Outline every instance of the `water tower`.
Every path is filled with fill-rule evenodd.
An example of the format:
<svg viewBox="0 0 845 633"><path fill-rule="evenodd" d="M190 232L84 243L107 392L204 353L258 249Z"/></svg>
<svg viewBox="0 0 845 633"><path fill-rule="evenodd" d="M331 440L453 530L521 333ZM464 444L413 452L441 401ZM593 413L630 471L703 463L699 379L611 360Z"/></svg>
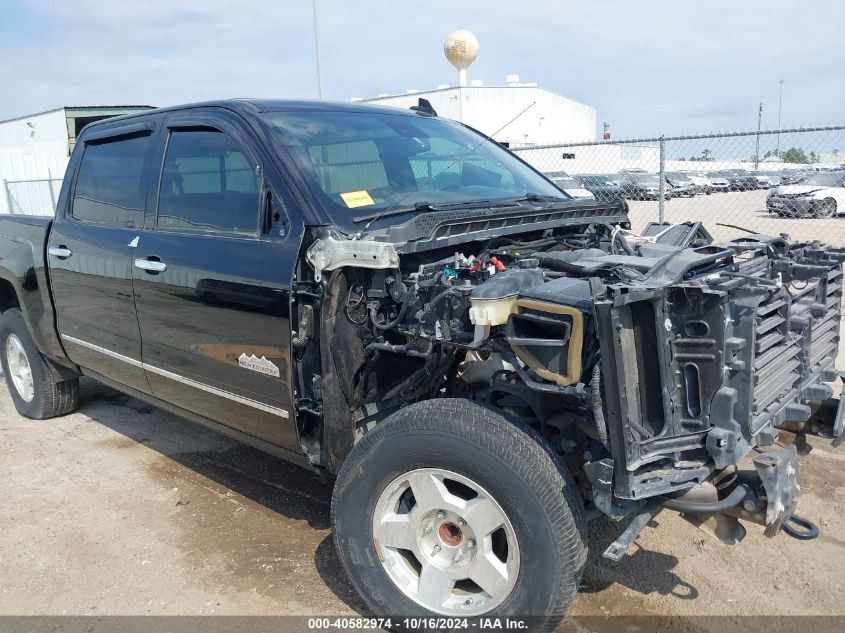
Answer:
<svg viewBox="0 0 845 633"><path fill-rule="evenodd" d="M444 45L444 52L447 59L459 72L459 86L467 86L467 68L473 63L477 56L479 47L478 41L475 35L466 29L460 29L450 33L446 38Z"/></svg>

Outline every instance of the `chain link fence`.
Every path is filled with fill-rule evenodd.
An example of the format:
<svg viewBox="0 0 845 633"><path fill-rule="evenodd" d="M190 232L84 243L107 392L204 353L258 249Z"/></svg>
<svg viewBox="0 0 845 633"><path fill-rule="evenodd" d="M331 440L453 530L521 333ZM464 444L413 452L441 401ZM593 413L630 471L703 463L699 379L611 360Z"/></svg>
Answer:
<svg viewBox="0 0 845 633"><path fill-rule="evenodd" d="M797 239L817 239L839 246L845 246L845 130L844 126L835 126L683 136L666 136L572 144L538 145L511 149L573 196L593 198L603 202L616 202L628 208L633 230L640 231L649 222L702 221L716 239L732 239L750 231L768 234L787 233Z"/></svg>
<svg viewBox="0 0 845 633"><path fill-rule="evenodd" d="M3 180L3 195L2 202L6 208L0 208L0 212L5 213L53 217L62 183L62 178L46 178L42 179L20 180Z"/></svg>

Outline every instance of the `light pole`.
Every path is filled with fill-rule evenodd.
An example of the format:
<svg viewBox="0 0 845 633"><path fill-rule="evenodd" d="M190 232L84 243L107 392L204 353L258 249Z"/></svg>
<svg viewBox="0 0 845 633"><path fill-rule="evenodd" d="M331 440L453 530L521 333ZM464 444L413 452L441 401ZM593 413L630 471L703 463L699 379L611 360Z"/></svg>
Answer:
<svg viewBox="0 0 845 633"><path fill-rule="evenodd" d="M756 138L755 161L755 170L759 169L759 148L760 140L761 122L763 110L763 103L762 98L759 105L758 114L758 126Z"/></svg>
<svg viewBox="0 0 845 633"><path fill-rule="evenodd" d="M778 123L777 125L778 129L776 147L776 156L780 158L779 149L780 134L781 124L782 102L783 86L786 80L779 80L779 92L778 115Z"/></svg>
<svg viewBox="0 0 845 633"><path fill-rule="evenodd" d="M317 0L312 0L314 37L315 47L316 67L317 77L318 99L322 100L322 84L320 62L318 28L318 15Z"/></svg>

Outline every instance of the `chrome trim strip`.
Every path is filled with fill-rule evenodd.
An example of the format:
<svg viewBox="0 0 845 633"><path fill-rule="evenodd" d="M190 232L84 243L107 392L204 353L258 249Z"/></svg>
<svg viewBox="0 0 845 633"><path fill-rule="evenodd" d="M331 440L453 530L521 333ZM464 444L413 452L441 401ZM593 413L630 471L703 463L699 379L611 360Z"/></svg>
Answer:
<svg viewBox="0 0 845 633"><path fill-rule="evenodd" d="M287 410L262 403L194 380L169 371L142 362L72 336L61 334L62 339L124 362L134 366L220 397L288 419L290 414Z"/></svg>
<svg viewBox="0 0 845 633"><path fill-rule="evenodd" d="M115 352L75 337L64 334L61 334L61 338L66 341L72 343L85 347L102 354L127 363L135 367L142 368L143 364L141 361Z"/></svg>
<svg viewBox="0 0 845 633"><path fill-rule="evenodd" d="M166 370L144 363L143 365L144 369L170 379L207 392L272 414L278 415L284 418L289 418L289 413L287 410L265 404L194 380Z"/></svg>

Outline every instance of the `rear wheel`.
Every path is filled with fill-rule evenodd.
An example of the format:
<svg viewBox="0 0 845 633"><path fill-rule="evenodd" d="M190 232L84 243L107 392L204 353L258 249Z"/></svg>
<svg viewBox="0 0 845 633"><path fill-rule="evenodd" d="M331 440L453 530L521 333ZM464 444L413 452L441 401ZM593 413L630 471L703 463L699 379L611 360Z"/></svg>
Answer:
<svg viewBox="0 0 845 633"><path fill-rule="evenodd" d="M19 309L13 308L4 312L0 324L0 342L2 349L0 359L7 386L18 413L26 417L36 419L45 419L71 412L76 408L78 400L78 379L57 380L46 359L37 349L29 333L27 326Z"/></svg>
<svg viewBox="0 0 845 633"><path fill-rule="evenodd" d="M356 588L379 616L438 615L465 617L486 615L541 616L531 624L539 629L551 628L566 613L576 594L586 558L586 524L581 500L572 478L532 430L506 418L502 413L461 400L441 399L414 404L394 414L356 444L339 473L332 501L334 536L339 555Z"/></svg>

